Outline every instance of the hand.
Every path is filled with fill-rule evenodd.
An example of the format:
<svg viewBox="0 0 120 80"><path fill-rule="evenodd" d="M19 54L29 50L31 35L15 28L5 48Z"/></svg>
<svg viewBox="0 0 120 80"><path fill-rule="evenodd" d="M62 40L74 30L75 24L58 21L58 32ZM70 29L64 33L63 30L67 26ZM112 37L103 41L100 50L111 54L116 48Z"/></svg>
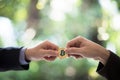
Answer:
<svg viewBox="0 0 120 80"><path fill-rule="evenodd" d="M26 58L28 60L32 60L36 61L41 60L46 60L51 61L55 60L55 59L58 55L58 46L57 46L54 44L48 41L44 41L43 43L39 44L36 46L32 48L27 48L25 52Z"/></svg>
<svg viewBox="0 0 120 80"><path fill-rule="evenodd" d="M103 47L89 40L79 36L80 37L77 37L67 43L67 47L65 51L66 51L66 53L70 56L74 56L78 58L81 57L92 58L96 60L100 60L100 62L103 62L101 63L106 64L107 60L109 56L110 55L108 50L107 50Z"/></svg>

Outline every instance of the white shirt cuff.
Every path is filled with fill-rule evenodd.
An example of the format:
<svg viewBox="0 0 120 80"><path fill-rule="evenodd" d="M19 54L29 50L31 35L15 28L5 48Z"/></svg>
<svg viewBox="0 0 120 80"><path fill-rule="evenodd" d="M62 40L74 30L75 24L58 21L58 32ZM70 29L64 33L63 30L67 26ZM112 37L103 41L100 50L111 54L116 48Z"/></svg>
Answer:
<svg viewBox="0 0 120 80"><path fill-rule="evenodd" d="M20 52L19 60L21 65L24 65L29 64L25 59L25 52L26 48L22 48Z"/></svg>

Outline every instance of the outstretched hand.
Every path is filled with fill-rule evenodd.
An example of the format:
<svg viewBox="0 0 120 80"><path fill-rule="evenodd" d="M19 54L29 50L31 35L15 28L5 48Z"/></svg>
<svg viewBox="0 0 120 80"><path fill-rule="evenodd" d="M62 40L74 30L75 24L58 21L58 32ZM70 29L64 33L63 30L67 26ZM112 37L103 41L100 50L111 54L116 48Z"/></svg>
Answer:
<svg viewBox="0 0 120 80"><path fill-rule="evenodd" d="M43 43L39 44L34 47L30 48L27 48L25 53L26 55L26 59L29 60L37 61L40 60L44 60L51 61L55 60L55 59L58 55L58 46L48 41L44 41Z"/></svg>
<svg viewBox="0 0 120 80"><path fill-rule="evenodd" d="M66 52L69 56L73 56L77 58L81 58L79 57L86 58L91 58L95 59L100 60L100 63L101 61L104 65L106 63L109 56L110 55L108 50L107 50L103 47L99 45L98 44L91 41L85 38L79 36L73 39L68 42L65 50Z"/></svg>

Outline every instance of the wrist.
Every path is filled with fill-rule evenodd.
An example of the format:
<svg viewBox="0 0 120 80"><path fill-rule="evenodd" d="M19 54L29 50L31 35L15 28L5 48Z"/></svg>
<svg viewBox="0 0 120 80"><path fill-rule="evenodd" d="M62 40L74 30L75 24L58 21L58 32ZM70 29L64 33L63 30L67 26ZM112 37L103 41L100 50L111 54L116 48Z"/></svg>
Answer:
<svg viewBox="0 0 120 80"><path fill-rule="evenodd" d="M99 59L101 63L105 65L107 62L110 55L109 51L105 49L105 50L100 57L100 59Z"/></svg>
<svg viewBox="0 0 120 80"><path fill-rule="evenodd" d="M31 61L31 51L33 51L29 48L27 48L25 52L25 57L26 61Z"/></svg>
<svg viewBox="0 0 120 80"><path fill-rule="evenodd" d="M21 65L24 65L29 64L30 61L28 60L26 60L26 55L25 54L26 48L22 48L20 51L19 60Z"/></svg>

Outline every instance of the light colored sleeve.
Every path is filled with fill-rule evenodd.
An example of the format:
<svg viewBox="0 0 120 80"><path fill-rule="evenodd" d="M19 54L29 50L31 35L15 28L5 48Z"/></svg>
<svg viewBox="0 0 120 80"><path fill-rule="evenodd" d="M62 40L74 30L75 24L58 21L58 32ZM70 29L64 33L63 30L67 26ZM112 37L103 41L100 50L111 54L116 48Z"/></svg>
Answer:
<svg viewBox="0 0 120 80"><path fill-rule="evenodd" d="M25 58L25 52L26 48L22 48L20 52L19 60L21 65L25 65L30 63L26 61Z"/></svg>

